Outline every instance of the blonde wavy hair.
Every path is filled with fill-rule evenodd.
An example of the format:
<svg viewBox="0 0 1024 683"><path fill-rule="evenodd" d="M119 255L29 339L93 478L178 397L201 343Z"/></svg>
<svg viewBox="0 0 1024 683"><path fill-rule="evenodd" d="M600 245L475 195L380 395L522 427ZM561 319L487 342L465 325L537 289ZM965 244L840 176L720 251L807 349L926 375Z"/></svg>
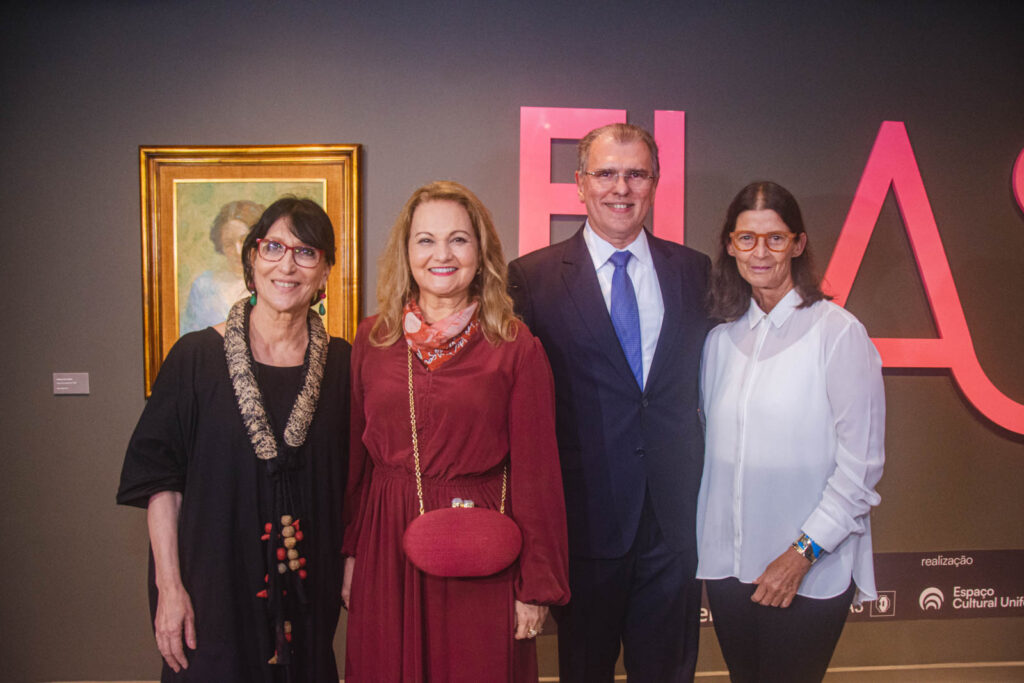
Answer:
<svg viewBox="0 0 1024 683"><path fill-rule="evenodd" d="M371 345L379 347L391 346L402 336L402 316L405 303L419 294L419 288L412 276L408 256L408 245L413 215L420 204L431 201L453 201L463 207L469 216L477 239L480 270L470 284L470 298L479 300L478 317L482 332L490 343L495 345L516 339L518 325L511 298L507 292L507 267L500 242L490 213L480 200L469 189L454 181L434 181L415 190L396 219L383 252L379 258L377 292L378 315L369 335Z"/></svg>

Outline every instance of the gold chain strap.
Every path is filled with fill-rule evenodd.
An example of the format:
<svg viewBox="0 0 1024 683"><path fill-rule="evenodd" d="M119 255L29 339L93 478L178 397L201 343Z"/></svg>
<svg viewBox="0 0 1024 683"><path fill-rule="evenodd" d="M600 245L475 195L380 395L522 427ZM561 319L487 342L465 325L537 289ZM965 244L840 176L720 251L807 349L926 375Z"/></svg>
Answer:
<svg viewBox="0 0 1024 683"><path fill-rule="evenodd" d="M504 514L505 508L505 503L506 491L507 479L508 467L507 463L503 469L502 477L502 491L499 509L500 514Z"/></svg>
<svg viewBox="0 0 1024 683"><path fill-rule="evenodd" d="M409 405L411 429L416 479L417 493L419 505L419 515L423 515L425 511L424 507L418 443L418 439L415 412L413 386L412 361L412 349L407 347L408 384L409 396Z"/></svg>
<svg viewBox="0 0 1024 683"><path fill-rule="evenodd" d="M419 516L425 513L423 498L423 493L418 442L418 432L416 422L414 399L412 361L412 350L407 345L407 362L410 420L418 500L419 506ZM507 484L508 465L506 463L502 475L502 488L499 512L504 515Z"/></svg>

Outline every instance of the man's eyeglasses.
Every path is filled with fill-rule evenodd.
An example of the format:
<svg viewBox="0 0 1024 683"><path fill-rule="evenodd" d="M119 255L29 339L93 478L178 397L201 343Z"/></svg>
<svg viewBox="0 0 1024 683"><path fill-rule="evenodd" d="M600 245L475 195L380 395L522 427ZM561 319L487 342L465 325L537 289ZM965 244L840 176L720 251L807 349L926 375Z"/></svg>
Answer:
<svg viewBox="0 0 1024 683"><path fill-rule="evenodd" d="M604 188L609 188L617 184L619 177L623 178L629 187L633 189L641 189L650 185L658 177L653 174L644 170L635 169L619 172L609 169L599 169L592 171L584 171L584 173L592 178L594 183L599 187Z"/></svg>
<svg viewBox="0 0 1024 683"><path fill-rule="evenodd" d="M272 239L260 238L257 242L257 247L260 257L269 262L279 262L289 250L293 252L293 259L296 265L305 268L312 268L318 265L322 256L322 250L307 246L291 246Z"/></svg>
<svg viewBox="0 0 1024 683"><path fill-rule="evenodd" d="M748 231L735 231L730 234L731 242L736 249L740 251L751 251L755 249L759 240L763 239L766 247L771 251L776 252L784 252L796 235L789 232L774 232L763 234L759 234Z"/></svg>

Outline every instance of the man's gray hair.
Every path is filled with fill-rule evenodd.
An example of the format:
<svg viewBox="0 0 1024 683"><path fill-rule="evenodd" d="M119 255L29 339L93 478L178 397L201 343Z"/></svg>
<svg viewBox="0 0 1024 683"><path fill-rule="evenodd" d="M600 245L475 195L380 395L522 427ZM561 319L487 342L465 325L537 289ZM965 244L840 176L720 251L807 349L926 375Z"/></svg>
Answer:
<svg viewBox="0 0 1024 683"><path fill-rule="evenodd" d="M653 173L656 178L660 175L658 148L653 136L643 128L631 124L615 123L597 128L591 131L579 141L577 149L578 155L578 172L585 172L591 146L596 139L603 135L608 134L618 143L625 143L642 141L648 148L651 156Z"/></svg>

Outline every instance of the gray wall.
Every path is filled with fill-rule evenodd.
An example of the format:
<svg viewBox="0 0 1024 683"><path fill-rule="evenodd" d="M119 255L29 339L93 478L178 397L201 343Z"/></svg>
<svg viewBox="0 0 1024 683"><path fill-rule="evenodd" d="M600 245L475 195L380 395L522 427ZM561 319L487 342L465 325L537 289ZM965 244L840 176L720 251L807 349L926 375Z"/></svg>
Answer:
<svg viewBox="0 0 1024 683"><path fill-rule="evenodd" d="M687 231L689 244L708 252L730 197L749 180L766 176L787 185L799 199L823 265L834 244L879 125L886 119L906 121L983 368L1004 393L1024 402L1024 322L1018 295L1024 288L1024 218L1008 189L1011 164L1024 145L1024 55L1021 11L996 2L795 2L771 11L767 3L601 2L578 3L139 2L21 2L5 12L0 43L0 186L3 389L0 406L5 442L0 498L5 556L0 569L0 654L5 680L156 678L159 670L145 603L145 515L112 504L124 446L143 405L142 311L137 147L147 145L359 142L364 146L364 311L370 313L378 253L393 218L412 188L442 176L469 184L493 210L509 255L516 253L519 108L524 105L629 109L631 122L650 126L655 108L687 110ZM1024 547L1024 441L975 414L945 372L889 372L888 464L874 521L878 551ZM1024 659L1021 619L850 624L833 663L841 665ZM891 196L848 305L876 336L931 336L936 333ZM52 397L49 378L53 371L90 371L93 391L88 397ZM721 668L711 632L706 630L701 667Z"/></svg>

